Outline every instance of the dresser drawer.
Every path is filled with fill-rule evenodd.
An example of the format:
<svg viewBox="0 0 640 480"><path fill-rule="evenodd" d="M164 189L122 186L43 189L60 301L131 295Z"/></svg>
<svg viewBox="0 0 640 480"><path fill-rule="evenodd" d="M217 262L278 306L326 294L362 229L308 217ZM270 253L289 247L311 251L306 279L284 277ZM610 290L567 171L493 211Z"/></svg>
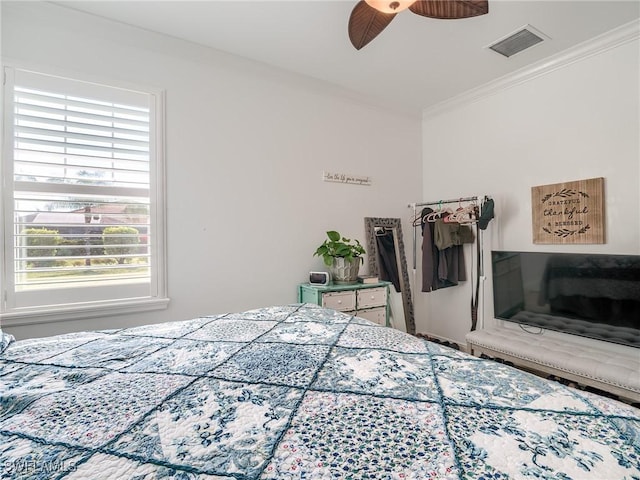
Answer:
<svg viewBox="0 0 640 480"><path fill-rule="evenodd" d="M357 307L359 310L365 308L371 307L382 306L386 305L387 301L387 288L382 287L380 288L372 288L359 290L355 293L357 293Z"/></svg>
<svg viewBox="0 0 640 480"><path fill-rule="evenodd" d="M375 284L329 285L314 285L306 283L298 285L298 302L303 303L308 303L343 312L350 315L356 315L380 325L389 326L389 319L388 290L391 283L382 281Z"/></svg>
<svg viewBox="0 0 640 480"><path fill-rule="evenodd" d="M322 294L322 306L328 308L340 311L348 311L356 309L356 291L345 291L343 292L328 292Z"/></svg>
<svg viewBox="0 0 640 480"><path fill-rule="evenodd" d="M366 319L375 323L382 326L386 326L386 307L379 307L375 308L357 311L356 316Z"/></svg>

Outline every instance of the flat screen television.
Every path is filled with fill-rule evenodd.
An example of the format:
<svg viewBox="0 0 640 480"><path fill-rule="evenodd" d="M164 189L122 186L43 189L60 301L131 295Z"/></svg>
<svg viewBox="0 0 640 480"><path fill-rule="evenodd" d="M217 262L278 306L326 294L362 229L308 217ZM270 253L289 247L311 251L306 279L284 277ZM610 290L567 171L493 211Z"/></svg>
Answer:
<svg viewBox="0 0 640 480"><path fill-rule="evenodd" d="M640 255L624 255L499 251L492 251L493 304L496 318L517 323L631 346L640 348Z"/></svg>

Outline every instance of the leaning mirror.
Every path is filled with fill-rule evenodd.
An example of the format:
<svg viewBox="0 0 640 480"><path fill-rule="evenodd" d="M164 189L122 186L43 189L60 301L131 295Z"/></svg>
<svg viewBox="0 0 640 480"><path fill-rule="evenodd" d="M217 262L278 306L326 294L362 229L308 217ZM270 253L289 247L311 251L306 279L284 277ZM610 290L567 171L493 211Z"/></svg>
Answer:
<svg viewBox="0 0 640 480"><path fill-rule="evenodd" d="M404 317L407 332L415 335L415 324L411 294L401 224L401 220L397 218L387 218L365 217L365 229L367 245L369 274L378 276L382 280L392 281L396 291L401 292Z"/></svg>

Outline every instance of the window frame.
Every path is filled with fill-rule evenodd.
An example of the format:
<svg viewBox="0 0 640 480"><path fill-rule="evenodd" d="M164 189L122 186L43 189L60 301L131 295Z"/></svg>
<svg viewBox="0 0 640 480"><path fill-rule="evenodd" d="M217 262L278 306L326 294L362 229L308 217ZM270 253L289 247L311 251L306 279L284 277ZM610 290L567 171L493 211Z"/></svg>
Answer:
<svg viewBox="0 0 640 480"><path fill-rule="evenodd" d="M165 134L165 90L101 79L97 80L81 74L54 71L44 68L26 68L14 62L3 66L3 87L0 122L2 134L2 159L0 163L0 178L2 182L2 193L0 197L0 220L2 226L0 260L0 324L6 327L133 313L166 308L169 302L167 287L166 229ZM136 91L148 95L150 108L149 175L150 228L154 239L151 246L151 277L147 295L132 298L119 296L104 300L84 301L79 297L77 301L59 305L45 305L15 306L16 293L14 285L14 178L13 174L14 156L14 78L16 70L78 82L100 85L104 87Z"/></svg>

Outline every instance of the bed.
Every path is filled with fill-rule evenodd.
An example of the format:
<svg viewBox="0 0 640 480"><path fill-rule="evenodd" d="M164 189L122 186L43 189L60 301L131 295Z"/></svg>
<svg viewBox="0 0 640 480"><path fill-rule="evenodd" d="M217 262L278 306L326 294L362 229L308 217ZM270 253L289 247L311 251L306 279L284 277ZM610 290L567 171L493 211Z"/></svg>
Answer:
<svg viewBox="0 0 640 480"><path fill-rule="evenodd" d="M0 356L0 478L5 479L231 479L500 479L513 478L578 479L640 479L640 410L633 406L553 382L342 313L307 304L294 304L118 330L95 331L11 342Z"/></svg>

